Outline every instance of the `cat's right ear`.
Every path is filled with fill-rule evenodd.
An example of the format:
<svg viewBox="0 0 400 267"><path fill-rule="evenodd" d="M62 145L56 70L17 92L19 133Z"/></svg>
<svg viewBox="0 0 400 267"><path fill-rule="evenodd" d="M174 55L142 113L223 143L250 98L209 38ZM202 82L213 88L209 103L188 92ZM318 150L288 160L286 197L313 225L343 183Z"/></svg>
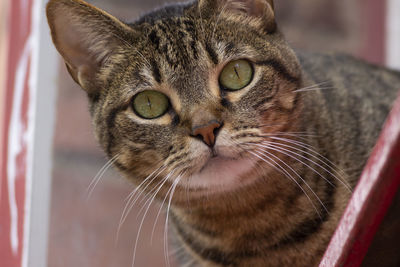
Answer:
<svg viewBox="0 0 400 267"><path fill-rule="evenodd" d="M207 14L216 14L217 19L222 15L227 15L228 17L231 15L239 15L257 19L260 21L260 26L264 28L268 33L272 33L276 31L276 27L274 6L274 0L198 0L198 6L201 12Z"/></svg>
<svg viewBox="0 0 400 267"><path fill-rule="evenodd" d="M69 72L74 80L89 94L95 94L99 87L99 83L106 78L100 76L100 69L105 66L112 56L117 54L125 44L134 31L131 28L117 19L103 11L80 0L51 0L47 5L47 17L50 28L53 41L57 49L64 59Z"/></svg>

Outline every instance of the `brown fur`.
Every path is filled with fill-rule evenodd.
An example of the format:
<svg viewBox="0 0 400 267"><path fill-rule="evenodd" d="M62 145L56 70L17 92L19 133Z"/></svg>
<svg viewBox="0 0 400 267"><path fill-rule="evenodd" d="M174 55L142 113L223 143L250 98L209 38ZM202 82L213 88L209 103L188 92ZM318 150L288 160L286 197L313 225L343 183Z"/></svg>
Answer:
<svg viewBox="0 0 400 267"><path fill-rule="evenodd" d="M173 241L184 248L181 259L182 264L191 262L192 266L314 266L318 264L350 196L349 188L353 188L389 110L400 83L400 74L364 63L345 55L296 55L286 42L276 26L272 0L223 0L215 1L203 0L177 5L171 5L155 11L130 24L126 24L80 0L51 0L47 8L47 14L55 45L63 57L72 76L88 94L97 138L109 157L115 159L114 165L132 182L139 185L146 177L155 178L147 183L146 191L153 193L159 188L157 196L160 200L166 200L176 179L180 179L174 191L170 213ZM250 158L255 163L252 169L234 178L233 189L225 188L224 184L209 187L193 186L191 179L204 169L204 159L195 148L207 149L207 145L191 134L195 128L208 121L216 121L222 126L216 138L216 147L208 153L219 155L219 142L231 143L220 149L227 149L238 163ZM172 108L162 117L151 120L142 119L133 112L131 103L134 96L142 90L157 90L168 96ZM234 59L248 59L254 67L254 79L245 89L232 92L222 89L218 83L218 78L223 66ZM308 86L324 87L324 81L331 89L306 91ZM150 174L159 169L159 176Z"/></svg>

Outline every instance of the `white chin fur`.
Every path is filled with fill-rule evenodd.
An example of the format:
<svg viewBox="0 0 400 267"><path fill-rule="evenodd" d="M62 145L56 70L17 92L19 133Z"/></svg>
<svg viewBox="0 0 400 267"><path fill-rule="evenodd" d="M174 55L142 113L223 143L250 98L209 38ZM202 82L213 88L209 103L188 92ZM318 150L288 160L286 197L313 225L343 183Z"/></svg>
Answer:
<svg viewBox="0 0 400 267"><path fill-rule="evenodd" d="M185 179L188 183L188 187L199 189L209 189L209 192L222 191L229 191L242 186L250 182L249 179L239 179L244 175L251 170L254 166L254 161L247 159L240 158L238 159L231 159L221 156L217 156L208 160L200 171Z"/></svg>

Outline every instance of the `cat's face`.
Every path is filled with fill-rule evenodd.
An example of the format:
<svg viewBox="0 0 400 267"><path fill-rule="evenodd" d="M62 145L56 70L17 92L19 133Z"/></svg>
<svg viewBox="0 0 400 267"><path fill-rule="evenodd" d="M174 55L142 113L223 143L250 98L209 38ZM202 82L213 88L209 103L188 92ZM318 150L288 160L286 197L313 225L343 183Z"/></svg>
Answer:
<svg viewBox="0 0 400 267"><path fill-rule="evenodd" d="M260 168L259 151L252 145L263 140L264 135L288 130L294 125L300 107L299 100L295 92L300 82L300 72L296 58L276 29L272 1L263 0L247 1L208 1L204 0L177 8L151 14L128 26L80 1L51 1L48 8L48 16L55 44L65 59L72 77L88 92L97 139L119 170L137 184L152 184L148 188L176 185L180 189L195 191L199 194L231 191L251 183L258 177L255 173L273 167L268 165Z"/></svg>

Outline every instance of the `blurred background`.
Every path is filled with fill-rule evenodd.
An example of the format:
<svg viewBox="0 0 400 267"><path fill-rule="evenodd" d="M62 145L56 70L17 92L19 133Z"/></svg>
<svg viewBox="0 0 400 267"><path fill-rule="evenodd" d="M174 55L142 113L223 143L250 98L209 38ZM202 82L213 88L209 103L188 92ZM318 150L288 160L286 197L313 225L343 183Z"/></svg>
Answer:
<svg viewBox="0 0 400 267"><path fill-rule="evenodd" d="M55 118L55 133L53 145L53 162L48 249L48 266L55 267L85 266L90 267L131 266L134 246L143 212L139 213L141 205L137 205L130 213L120 231L119 239L116 240L118 226L127 196L134 188L110 168L104 174L88 199L87 187L106 163L104 154L95 142L85 93L72 81L60 59L58 79L58 93ZM386 38L385 17L386 7L383 0L301 0L289 0L281 1L275 0L277 23L292 46L298 49L313 51L339 51L351 54L377 64L385 64L386 60L385 46ZM140 233L135 266L141 267L150 266L165 266L163 250L163 213L159 218L152 243L151 234L159 208L156 203L150 209ZM90 0L89 2L126 21L133 20L142 14L166 2L159 0ZM170 260L173 264L173 252ZM0 29L0 35L5 32Z"/></svg>

